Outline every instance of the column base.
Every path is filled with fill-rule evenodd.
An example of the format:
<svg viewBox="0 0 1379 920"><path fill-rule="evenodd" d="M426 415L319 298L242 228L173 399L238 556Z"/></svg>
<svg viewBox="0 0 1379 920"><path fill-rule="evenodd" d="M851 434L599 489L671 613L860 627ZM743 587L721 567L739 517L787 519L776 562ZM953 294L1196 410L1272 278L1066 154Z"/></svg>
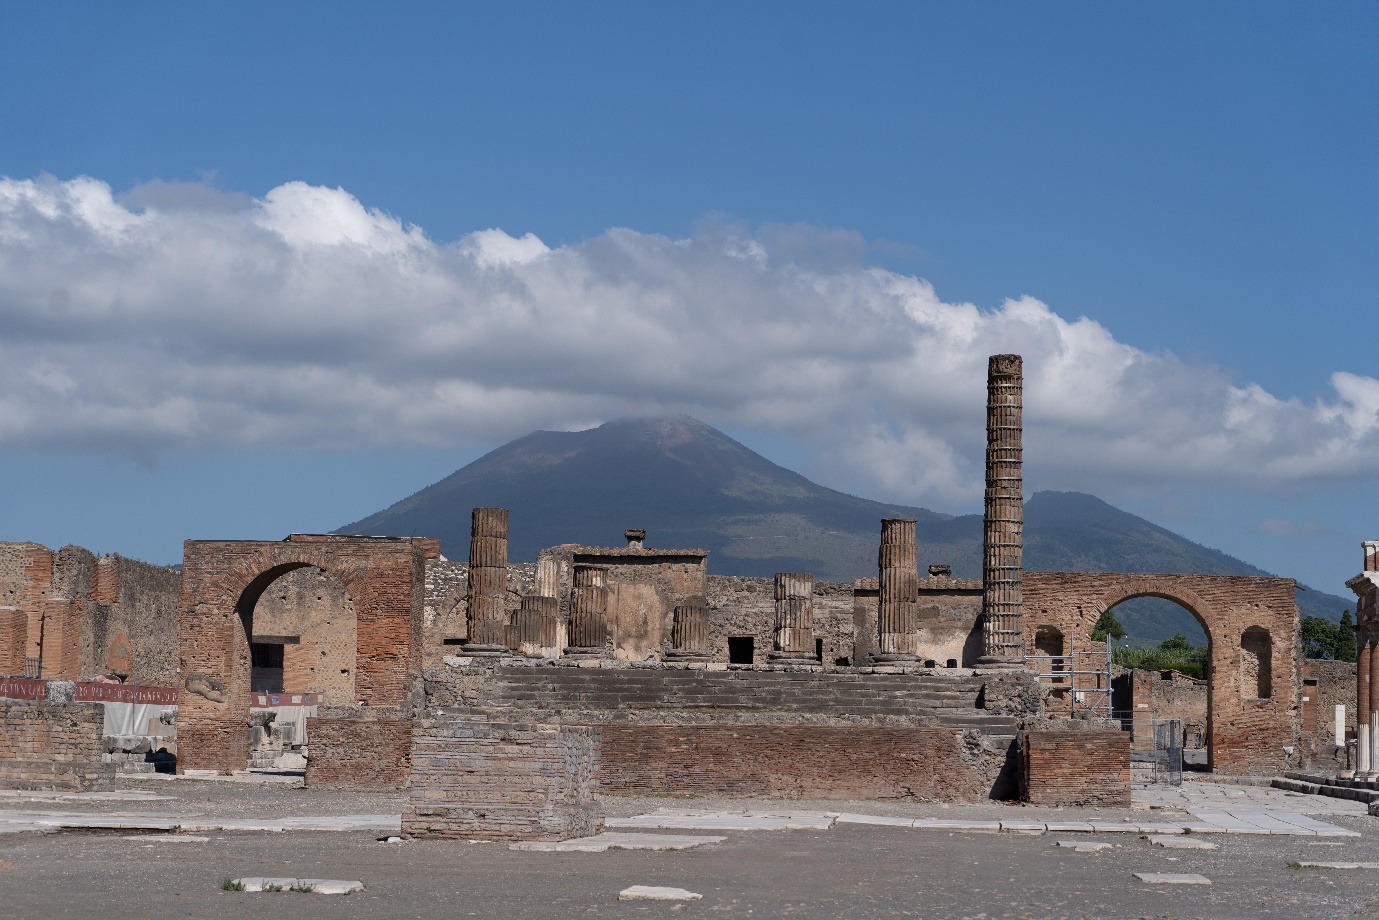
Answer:
<svg viewBox="0 0 1379 920"><path fill-rule="evenodd" d="M696 650L665 649L663 653L663 660L671 662L682 662L686 663L707 662L712 660L711 654L703 651Z"/></svg>
<svg viewBox="0 0 1379 920"><path fill-rule="evenodd" d="M1017 660L997 657L993 656L982 656L976 660L976 667L989 670L1006 668L1009 669L1023 669L1027 668L1027 662L1022 658Z"/></svg>
<svg viewBox="0 0 1379 920"><path fill-rule="evenodd" d="M461 646L462 654L467 657L509 657L516 654L505 645L491 644L475 644L465 644Z"/></svg>
<svg viewBox="0 0 1379 920"><path fill-rule="evenodd" d="M565 647L562 651L562 657L579 660L604 659L611 657L605 647Z"/></svg>
<svg viewBox="0 0 1379 920"><path fill-rule="evenodd" d="M782 651L778 652L773 651L767 655L767 663L771 665L787 665L821 667L822 663L816 658L803 652Z"/></svg>
<svg viewBox="0 0 1379 920"><path fill-rule="evenodd" d="M873 662L885 664L916 664L920 661L917 655L905 653L874 653L870 656Z"/></svg>

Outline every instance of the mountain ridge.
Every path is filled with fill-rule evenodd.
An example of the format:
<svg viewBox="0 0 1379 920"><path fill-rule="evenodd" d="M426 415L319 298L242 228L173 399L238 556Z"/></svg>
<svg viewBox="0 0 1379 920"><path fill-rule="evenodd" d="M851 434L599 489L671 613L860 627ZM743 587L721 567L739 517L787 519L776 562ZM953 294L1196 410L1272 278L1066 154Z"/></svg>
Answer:
<svg viewBox="0 0 1379 920"><path fill-rule="evenodd" d="M646 528L649 545L709 549L712 574L769 576L776 571L811 571L820 580L844 581L875 574L879 520L884 517L916 518L920 565L949 563L957 577L980 578L982 515L951 515L922 508L865 499L825 487L774 463L698 419L682 416L615 420L581 432L536 431L513 440L387 508L340 528L337 532L437 536L450 559L467 557L470 509L482 506L508 507L512 515L508 550L513 561L532 560L540 549L557 544L617 545L625 527ZM1234 575L1270 575L1247 562L1199 544L1085 493L1042 491L1025 502L1025 564L1030 571L1177 572ZM1126 603L1147 611L1157 608L1155 636L1173 624L1196 627L1190 614L1170 602L1142 599ZM1335 622L1346 602L1342 597L1300 590L1300 609Z"/></svg>

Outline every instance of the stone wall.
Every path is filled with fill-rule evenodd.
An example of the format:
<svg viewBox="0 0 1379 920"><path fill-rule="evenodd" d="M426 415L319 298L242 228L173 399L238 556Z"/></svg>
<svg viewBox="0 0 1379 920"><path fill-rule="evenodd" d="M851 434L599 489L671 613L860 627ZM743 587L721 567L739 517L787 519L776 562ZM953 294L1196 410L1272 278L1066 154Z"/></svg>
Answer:
<svg viewBox="0 0 1379 920"><path fill-rule="evenodd" d="M982 608L981 581L932 576L918 580L916 653L920 663L938 667L975 667L983 652L980 619ZM856 661L865 661L867 654L875 650L879 604L879 583L877 578L861 578L853 583L857 637Z"/></svg>
<svg viewBox="0 0 1379 920"><path fill-rule="evenodd" d="M253 642L293 639L283 646L283 692L323 693L325 705L348 705L354 703L354 674L357 645L355 608L347 589L337 577L314 566L291 570L272 582L259 598L252 615Z"/></svg>
<svg viewBox="0 0 1379 920"><path fill-rule="evenodd" d="M728 640L732 637L752 637L755 663L765 663L772 648L775 618L774 579L736 576L708 576L707 581L707 599L709 607L709 640L712 660L724 662L729 661ZM853 614L852 585L848 583L815 581L813 588L813 621L815 638L823 640L822 662L831 665L844 658L848 664L856 663L854 647L856 631Z"/></svg>
<svg viewBox="0 0 1379 920"><path fill-rule="evenodd" d="M1177 719L1183 723L1182 745L1188 749L1203 749L1207 744L1209 681L1196 679L1175 671L1117 669L1113 679L1113 707L1119 712L1126 712L1131 720L1133 740L1141 747L1152 746L1154 720Z"/></svg>
<svg viewBox="0 0 1379 920"><path fill-rule="evenodd" d="M1214 772L1244 775L1267 775L1298 766L1297 742L1300 722L1300 640L1293 579L1202 575L1025 572L1023 581L1024 599L1023 627L1028 647L1040 626L1049 626L1089 644L1093 626L1104 611L1130 597L1153 596L1171 599L1194 613L1206 632L1210 643L1209 758ZM1264 637L1262 660L1249 649L1261 647L1243 639L1256 634ZM1260 673L1268 675L1261 686Z"/></svg>
<svg viewBox="0 0 1379 920"><path fill-rule="evenodd" d="M114 781L115 765L102 762L103 706L90 703L64 703L0 699L0 788L40 790L87 791L108 789Z"/></svg>
<svg viewBox="0 0 1379 920"><path fill-rule="evenodd" d="M1337 750L1335 743L1335 705L1345 705L1345 723L1342 727L1342 737L1354 737L1356 725L1356 676L1357 664L1352 662L1312 659L1304 659L1302 666L1303 685L1302 693L1300 742L1304 759L1314 766L1324 766L1330 769L1346 769L1344 752Z"/></svg>
<svg viewBox="0 0 1379 920"><path fill-rule="evenodd" d="M603 818L594 794L598 769L599 729L542 724L430 719L418 721L414 738L410 800L403 810L402 829L407 836L496 840L560 840L593 835L603 830Z"/></svg>
<svg viewBox="0 0 1379 920"><path fill-rule="evenodd" d="M1008 757L992 755L977 733L930 728L859 725L848 726L734 725L633 725L607 724L603 726L600 785L603 792L620 794L847 799L897 799L920 802L967 802L1003 797L1011 791L1000 779Z"/></svg>
<svg viewBox="0 0 1379 920"><path fill-rule="evenodd" d="M1021 783L1022 799L1030 805L1128 807L1131 803L1130 737L1128 733L1117 731L1057 730L1027 730L1022 733Z"/></svg>
<svg viewBox="0 0 1379 920"><path fill-rule="evenodd" d="M439 667L445 656L461 653L461 641L468 638L467 612L468 563L433 558L427 562L425 573L425 597L423 611L423 667ZM522 596L533 593L536 567L533 563L509 564L504 606L509 616L517 610Z"/></svg>

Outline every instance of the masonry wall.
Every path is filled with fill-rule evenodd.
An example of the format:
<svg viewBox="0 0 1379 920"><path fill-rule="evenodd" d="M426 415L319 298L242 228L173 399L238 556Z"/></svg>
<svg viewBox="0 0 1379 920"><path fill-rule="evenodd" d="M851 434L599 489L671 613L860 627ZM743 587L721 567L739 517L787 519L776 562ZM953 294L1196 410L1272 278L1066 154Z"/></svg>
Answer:
<svg viewBox="0 0 1379 920"><path fill-rule="evenodd" d="M603 816L595 798L600 729L559 725L430 719L418 721L413 749L410 799L402 814L403 834L424 838L506 840L560 840L593 835L603 830Z"/></svg>
<svg viewBox="0 0 1379 920"><path fill-rule="evenodd" d="M114 779L114 765L102 763L103 707L99 704L75 703L57 703L0 699L0 788L39 790L85 791L109 788Z"/></svg>
<svg viewBox="0 0 1379 920"><path fill-rule="evenodd" d="M411 770L411 752L413 740L412 710L408 707L389 707L365 713L352 708L334 707L317 711L319 715L306 719L309 744L305 782L309 788L354 791L376 791L406 788Z"/></svg>
<svg viewBox="0 0 1379 920"><path fill-rule="evenodd" d="M999 795L998 778L1005 761L989 757L977 740L952 729L874 726L706 725L603 725L600 788L610 794L793 797L844 799L897 799L940 802L976 801Z"/></svg>
<svg viewBox="0 0 1379 920"><path fill-rule="evenodd" d="M1208 706L1208 681L1195 679L1175 671L1119 669L1113 680L1113 707L1130 713L1134 741L1152 743L1154 720L1177 719L1183 723L1183 746L1190 749L1201 749L1207 746Z"/></svg>
<svg viewBox="0 0 1379 920"><path fill-rule="evenodd" d="M1316 659L1304 659L1302 667L1303 678L1300 739L1305 760L1314 765L1344 769L1345 754L1335 747L1335 705L1346 706L1342 737L1353 737L1355 733L1357 709L1356 690L1356 663Z"/></svg>
<svg viewBox="0 0 1379 920"><path fill-rule="evenodd" d="M1300 730L1301 649L1293 579L1204 575L1025 572L1023 581L1024 599L1023 625L1027 646L1032 646L1039 626L1048 625L1089 644L1093 626L1103 611L1130 597L1157 596L1176 601L1194 613L1206 631L1210 645L1209 757L1213 771L1226 774L1266 775L1298 766L1300 756L1296 750ZM1242 636L1254 626L1269 635L1268 696L1259 695L1250 656L1242 653Z"/></svg>
<svg viewBox="0 0 1379 920"><path fill-rule="evenodd" d="M467 606L468 564L444 559L427 560L425 571L425 592L423 610L423 646L422 658L424 667L440 667L445 656L462 654L461 642L468 637ZM534 589L535 563L520 563L509 565L504 607L509 616L519 608L521 597Z"/></svg>
<svg viewBox="0 0 1379 920"><path fill-rule="evenodd" d="M1126 732L1096 731L1027 730L1022 733L1021 783L1022 799L1031 805L1129 807L1131 803L1130 737Z"/></svg>
<svg viewBox="0 0 1379 920"><path fill-rule="evenodd" d="M933 662L931 666L973 668L983 653L982 636L979 620L982 610L982 589L980 580L930 576L919 580L917 615L917 653L921 663ZM865 661L868 653L875 651L879 608L879 587L877 578L860 578L853 583L854 616L857 632L857 661Z"/></svg>
<svg viewBox="0 0 1379 920"><path fill-rule="evenodd" d="M338 578L314 566L289 571L272 582L254 606L252 622L254 641L295 637L298 641L283 647L283 691L323 693L325 705L348 705L354 702L354 676L357 647L355 608L348 591Z"/></svg>
<svg viewBox="0 0 1379 920"><path fill-rule="evenodd" d="M733 576L708 576L707 581L707 599L709 606L709 640L713 661L729 661L728 642L729 637L753 637L755 663L765 663L773 647L775 616L774 579ZM823 640L822 662L831 665L844 658L848 664L854 664L855 625L853 615L852 587L850 583L815 581L813 593L815 638Z"/></svg>

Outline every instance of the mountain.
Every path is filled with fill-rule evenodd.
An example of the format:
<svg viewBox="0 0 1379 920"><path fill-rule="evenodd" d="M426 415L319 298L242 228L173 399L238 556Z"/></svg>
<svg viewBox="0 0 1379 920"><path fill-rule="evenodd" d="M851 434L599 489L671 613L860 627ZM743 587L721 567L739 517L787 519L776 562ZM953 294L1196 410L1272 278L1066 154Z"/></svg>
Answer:
<svg viewBox="0 0 1379 920"><path fill-rule="evenodd" d="M762 457L712 427L688 416L666 418L617 420L583 432L535 432L503 446L395 505L339 529L340 533L438 537L448 558L467 558L471 508L491 505L510 509L509 557L514 561L533 560L540 549L561 543L618 546L625 528L646 528L650 547L709 549L713 574L769 576L776 571L811 571L819 580L845 580L874 575L881 517L915 517L921 569L930 563L949 563L957 577L976 578L981 574L982 516L951 516L916 507L872 501L825 488ZM1072 492L1039 492L1027 500L1025 509L1026 567L1031 570L1268 574L1242 561L1200 545L1091 496ZM1141 641L1158 641L1180 630L1193 639L1202 634L1190 614L1170 602L1140 598L1116 609ZM1298 594L1305 615L1321 615L1334 622L1348 601L1309 591Z"/></svg>

